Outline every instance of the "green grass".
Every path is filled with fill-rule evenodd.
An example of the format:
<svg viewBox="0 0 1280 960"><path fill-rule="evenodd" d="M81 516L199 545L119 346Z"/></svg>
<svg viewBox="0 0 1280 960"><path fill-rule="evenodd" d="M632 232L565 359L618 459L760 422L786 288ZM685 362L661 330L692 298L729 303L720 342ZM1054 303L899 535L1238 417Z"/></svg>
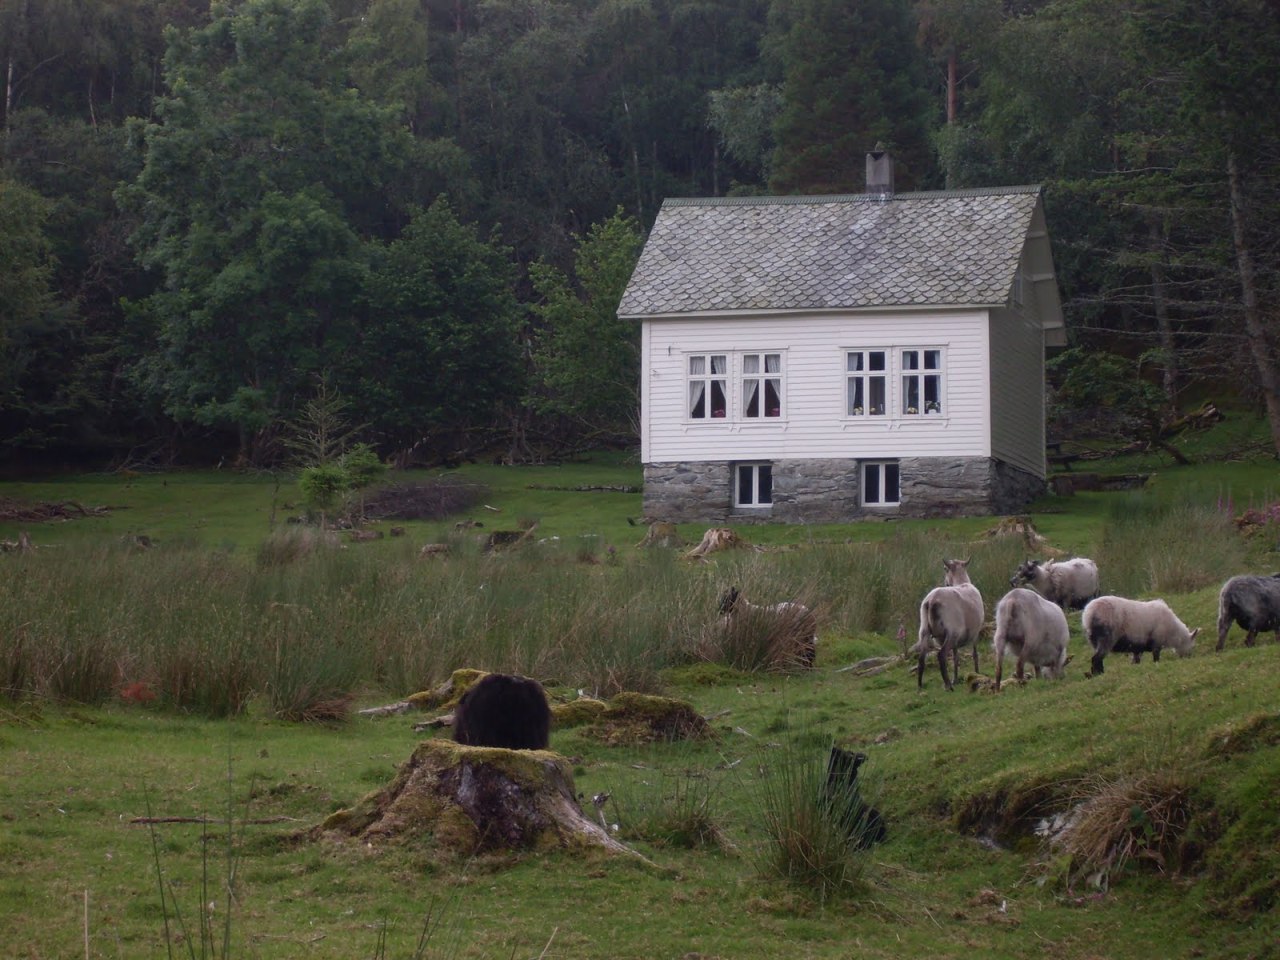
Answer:
<svg viewBox="0 0 1280 960"><path fill-rule="evenodd" d="M932 669L921 693L906 663L865 678L840 669L866 657L899 653L898 624L914 639L916 607L947 554L969 554L990 612L1024 550L1019 542L987 540L988 519L741 530L751 541L787 549L736 552L693 564L666 550L637 550L639 495L544 488L639 483L637 465L612 457L559 467L462 469L490 488L484 529L535 518L546 541L487 558L453 520L411 525L410 535L262 566L258 550L296 492L267 480L204 474L0 484L0 495L116 506L109 516L27 528L40 548L34 556L0 556L0 646L5 685L28 693L0 702L0 939L5 957L85 956L85 895L90 957L166 956L157 869L192 933L202 912L222 931L225 826L161 822L151 835L137 816L252 818L231 832L236 862L229 956L270 958L413 957L425 918L436 922L427 957L744 957L1241 958L1274 955L1280 899L1280 721L1275 696L1280 650L1268 635L1247 651L1237 627L1220 655L1204 635L1193 658L1115 664L1092 680L1076 614L1067 680L1009 685L1002 694L945 692ZM573 760L578 792L613 794L603 813L659 870L620 860L529 853L450 862L424 837L377 844L299 841L300 832L387 783L417 742L412 715L324 724L290 722L289 691L353 694L355 707L387 703L462 666L520 669L545 679L564 698L583 686L658 687L714 718L714 741L606 747L581 728L553 731L552 748ZM1218 497L1229 490L1235 505L1272 498L1276 466L1262 461L1161 468L1143 493L1045 498L1031 514L1055 548L1103 557L1104 590L1164 595L1183 619L1212 636L1218 585L1232 573L1277 568L1275 532L1241 539ZM825 887L773 871L767 793L796 769L820 769L831 740L860 751L890 838L856 865L858 882ZM1128 782L1185 785L1190 820L1163 860L1132 858L1100 894L1083 879L1089 872L1033 837L1035 820ZM817 669L801 676L736 670L687 658L729 582L760 603L804 595L824 618ZM149 706L120 699L118 683L144 667L163 696ZM440 539L456 545L451 559L421 560L416 548ZM126 532L144 532L159 544L144 552L118 542ZM1144 830L1142 816L1121 811L1117 829ZM49 686L18 682L23 670L59 679Z"/></svg>

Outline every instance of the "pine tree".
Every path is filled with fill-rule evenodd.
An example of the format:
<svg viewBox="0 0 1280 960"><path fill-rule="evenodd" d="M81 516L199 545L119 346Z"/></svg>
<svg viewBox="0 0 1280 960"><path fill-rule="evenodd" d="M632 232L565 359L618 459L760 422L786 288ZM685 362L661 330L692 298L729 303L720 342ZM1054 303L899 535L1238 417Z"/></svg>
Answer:
<svg viewBox="0 0 1280 960"><path fill-rule="evenodd" d="M780 49L785 71L782 109L775 126L777 149L772 168L771 190L783 193L820 193L859 192L863 187L865 154L881 141L895 156L897 188L909 188L927 183L932 172L927 134L928 99L922 56L914 41L915 26L906 0L791 0L779 13Z"/></svg>

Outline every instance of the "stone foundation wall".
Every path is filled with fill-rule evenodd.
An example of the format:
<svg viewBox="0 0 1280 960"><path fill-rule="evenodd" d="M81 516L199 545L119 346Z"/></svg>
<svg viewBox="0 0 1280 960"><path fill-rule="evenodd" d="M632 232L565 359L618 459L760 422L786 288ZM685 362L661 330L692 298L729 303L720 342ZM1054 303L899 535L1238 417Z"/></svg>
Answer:
<svg viewBox="0 0 1280 960"><path fill-rule="evenodd" d="M1016 513L1045 491L1045 480L992 458L900 458L900 504L896 507L863 507L860 503L858 460L851 459L815 459L776 461L773 465L773 507L767 510L733 508L731 464L721 462L687 462L644 465L644 516L658 520L720 524L731 522L833 523L875 517L954 517Z"/></svg>

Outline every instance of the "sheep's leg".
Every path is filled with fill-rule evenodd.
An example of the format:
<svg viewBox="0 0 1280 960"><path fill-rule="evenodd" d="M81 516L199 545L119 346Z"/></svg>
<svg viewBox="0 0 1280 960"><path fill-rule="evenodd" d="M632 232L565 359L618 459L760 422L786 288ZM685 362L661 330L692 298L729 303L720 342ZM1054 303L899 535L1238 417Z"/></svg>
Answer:
<svg viewBox="0 0 1280 960"><path fill-rule="evenodd" d="M1159 662L1161 649L1159 646L1155 646L1153 645L1151 653L1153 662Z"/></svg>
<svg viewBox="0 0 1280 960"><path fill-rule="evenodd" d="M1253 647L1255 644L1258 631L1256 628L1248 631L1245 641L1245 647Z"/></svg>
<svg viewBox="0 0 1280 960"><path fill-rule="evenodd" d="M1104 673L1103 663L1104 655L1096 652L1091 659L1091 675L1100 675Z"/></svg>
<svg viewBox="0 0 1280 960"><path fill-rule="evenodd" d="M1139 664L1141 661L1142 650L1138 649L1134 649L1132 652L1132 662L1135 664Z"/></svg>
<svg viewBox="0 0 1280 960"><path fill-rule="evenodd" d="M948 675L947 664L947 660L948 654L954 654L955 650L953 642L949 639L944 639L943 643L938 652L938 662L940 670L944 683L944 688L949 691L953 690L952 681Z"/></svg>
<svg viewBox="0 0 1280 960"><path fill-rule="evenodd" d="M1218 626L1218 641L1215 649L1221 652L1224 648L1225 642L1232 622L1228 619L1225 620L1220 618ZM1277 631L1277 639L1280 640L1280 631Z"/></svg>
<svg viewBox="0 0 1280 960"><path fill-rule="evenodd" d="M1016 665L1016 678L1020 683L1025 682L1025 661L1024 656L1019 656Z"/></svg>
<svg viewBox="0 0 1280 960"><path fill-rule="evenodd" d="M998 694L1001 689L1004 652L1003 645L1000 645L995 652L997 663L995 683L995 688Z"/></svg>
<svg viewBox="0 0 1280 960"><path fill-rule="evenodd" d="M972 649L972 653L974 668L974 672L976 673L980 672L979 667L979 662L978 645L975 638Z"/></svg>
<svg viewBox="0 0 1280 960"><path fill-rule="evenodd" d="M924 651L919 654L916 672L917 672L918 689L922 689L923 685L923 675L925 670L927 655Z"/></svg>

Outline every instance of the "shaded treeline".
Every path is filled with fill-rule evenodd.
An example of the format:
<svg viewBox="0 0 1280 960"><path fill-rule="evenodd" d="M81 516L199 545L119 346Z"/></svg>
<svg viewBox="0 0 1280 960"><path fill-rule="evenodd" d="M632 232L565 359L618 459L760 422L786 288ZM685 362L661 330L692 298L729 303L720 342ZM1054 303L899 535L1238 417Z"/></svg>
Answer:
<svg viewBox="0 0 1280 960"><path fill-rule="evenodd" d="M429 462L483 453L518 459L634 438L639 333L612 315L646 227L666 196L860 191L865 150L881 140L897 155L899 190L1044 182L1073 343L1122 353L1129 375L1160 388L1141 402L1171 409L1205 381L1234 383L1280 422L1276 345L1280 123L1276 102L1280 25L1263 0L1006 1L1002 0L250 0L14 0L0 8L0 222L0 440L8 456L135 463L232 459L261 464L280 459L288 422L322 382L350 401L351 424L384 455Z"/></svg>

